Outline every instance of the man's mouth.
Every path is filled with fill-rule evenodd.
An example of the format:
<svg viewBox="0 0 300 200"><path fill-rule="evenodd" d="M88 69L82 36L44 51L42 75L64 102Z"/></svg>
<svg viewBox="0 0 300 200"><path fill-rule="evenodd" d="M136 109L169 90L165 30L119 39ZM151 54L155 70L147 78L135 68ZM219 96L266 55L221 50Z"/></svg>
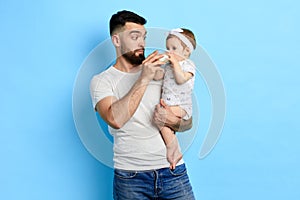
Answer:
<svg viewBox="0 0 300 200"><path fill-rule="evenodd" d="M136 51L135 49L135 54L144 54L144 49L137 49Z"/></svg>

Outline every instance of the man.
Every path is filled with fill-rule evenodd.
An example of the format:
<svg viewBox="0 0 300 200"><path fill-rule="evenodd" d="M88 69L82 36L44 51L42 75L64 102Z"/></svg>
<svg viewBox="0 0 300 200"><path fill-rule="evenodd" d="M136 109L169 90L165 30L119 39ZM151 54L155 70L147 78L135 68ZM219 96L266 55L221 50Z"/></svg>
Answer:
<svg viewBox="0 0 300 200"><path fill-rule="evenodd" d="M144 55L146 32L144 25L146 21L144 18L130 11L120 11L112 16L110 20L110 33L112 42L115 47L117 56L116 63L103 72L93 77L91 84L91 94L94 108L107 123L110 131L114 138L114 187L113 191L114 199L118 200L169 199L184 199L189 200L194 198L192 190L183 160L179 161L174 170L169 169L169 164L166 158L166 148L158 128L157 127L167 126L176 131L182 131L191 128L191 120L184 120L177 118L163 102L159 105L160 99L162 82L153 80L156 73L160 68L163 62L159 60L162 56L155 51L146 58Z"/></svg>

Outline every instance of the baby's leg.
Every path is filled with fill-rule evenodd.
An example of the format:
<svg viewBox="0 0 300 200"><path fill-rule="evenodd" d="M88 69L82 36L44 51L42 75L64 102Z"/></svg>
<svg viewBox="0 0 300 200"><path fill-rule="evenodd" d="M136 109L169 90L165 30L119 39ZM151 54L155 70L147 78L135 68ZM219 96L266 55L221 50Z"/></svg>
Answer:
<svg viewBox="0 0 300 200"><path fill-rule="evenodd" d="M182 118L187 114L186 111L179 106L170 106L171 111L178 117Z"/></svg>
<svg viewBox="0 0 300 200"><path fill-rule="evenodd" d="M170 164L170 168L173 169L175 169L177 163L181 160L182 156L176 135L175 135L173 130L172 130L168 127L164 127L161 129L161 133L167 148L167 159ZM186 113L185 111L178 106L174 106L170 107L173 113L177 116L182 118Z"/></svg>
<svg viewBox="0 0 300 200"><path fill-rule="evenodd" d="M176 135L175 135L173 130L172 130L168 127L164 127L161 129L161 133L163 138L166 145L167 151L167 159L170 164L170 168L173 169L175 169L177 163L181 160L182 156Z"/></svg>

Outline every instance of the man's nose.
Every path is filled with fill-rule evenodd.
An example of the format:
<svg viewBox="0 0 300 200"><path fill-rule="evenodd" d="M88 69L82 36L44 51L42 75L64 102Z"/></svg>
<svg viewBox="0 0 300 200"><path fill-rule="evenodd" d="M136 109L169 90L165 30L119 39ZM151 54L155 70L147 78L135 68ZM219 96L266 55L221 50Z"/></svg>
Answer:
<svg viewBox="0 0 300 200"><path fill-rule="evenodd" d="M139 47L143 47L144 49L145 45L145 39L143 38L142 37L139 41L139 45L138 43Z"/></svg>

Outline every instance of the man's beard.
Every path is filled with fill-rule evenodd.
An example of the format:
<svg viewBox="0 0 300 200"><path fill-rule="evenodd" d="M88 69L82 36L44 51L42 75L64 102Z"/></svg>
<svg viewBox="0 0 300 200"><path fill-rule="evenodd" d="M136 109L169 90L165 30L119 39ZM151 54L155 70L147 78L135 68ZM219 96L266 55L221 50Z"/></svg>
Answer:
<svg viewBox="0 0 300 200"><path fill-rule="evenodd" d="M142 64L142 63L145 59L145 57L144 52L140 54L136 55L136 52L142 50L140 49L136 50L127 52L122 55L127 61L133 65L138 65ZM145 50L143 49L142 49L143 51Z"/></svg>

